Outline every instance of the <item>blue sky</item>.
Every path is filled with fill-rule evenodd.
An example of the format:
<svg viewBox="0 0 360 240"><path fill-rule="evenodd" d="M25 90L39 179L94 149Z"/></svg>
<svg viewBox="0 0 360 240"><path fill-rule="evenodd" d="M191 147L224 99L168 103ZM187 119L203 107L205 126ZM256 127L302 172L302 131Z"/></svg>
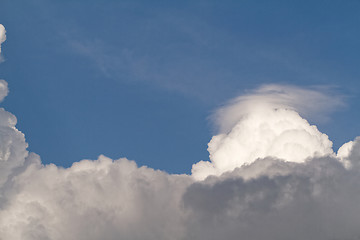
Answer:
<svg viewBox="0 0 360 240"><path fill-rule="evenodd" d="M25 133L30 150L39 154L44 162L65 166L84 158L96 159L99 154L104 154L112 158L125 157L136 160L139 165L146 165L173 173L189 172L193 163L208 159L207 144L215 131L208 117L212 111L228 100L247 90L265 83L293 84L301 86L325 85L333 88L338 94L346 96L347 107L334 113L328 122L316 122L316 117L309 119L331 138L336 148L358 135L360 129L359 116L359 48L360 3L356 1L254 1L124 1L45 1L38 0L20 1L2 0L0 10L0 22L7 28L7 41L1 46L6 61L0 65L0 77L9 83L10 93L2 105L18 117L18 128Z"/></svg>

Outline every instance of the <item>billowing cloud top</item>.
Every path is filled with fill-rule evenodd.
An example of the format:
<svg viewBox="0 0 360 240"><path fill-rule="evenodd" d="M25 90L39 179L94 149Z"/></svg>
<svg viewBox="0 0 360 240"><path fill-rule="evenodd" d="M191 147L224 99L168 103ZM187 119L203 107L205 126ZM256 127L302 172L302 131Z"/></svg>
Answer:
<svg viewBox="0 0 360 240"><path fill-rule="evenodd" d="M317 112L324 116L324 113L337 106L342 105L341 97L330 97L323 92L291 86L271 85L265 85L245 95L239 97L231 101L228 105L221 108L214 114L215 121L219 126L221 134L214 136L208 146L211 162L202 161L194 165L192 169L193 175L198 179L203 179L210 175L219 175L227 171L233 170L237 167L254 162L257 158L273 157L287 161L296 162L303 162L309 157L333 155L332 144L327 135L319 132L315 125L311 125L296 112L297 109L304 113Z"/></svg>
<svg viewBox="0 0 360 240"><path fill-rule="evenodd" d="M232 128L213 137L209 144L210 162L198 162L193 168L193 175L173 175L146 167L138 167L135 162L124 158L116 160L101 156L96 160L83 160L66 169L53 164L43 165L38 155L28 152L25 137L16 127L16 117L0 108L0 240L95 240L99 239L193 240L243 239L252 240L264 239L275 240L291 239L295 240L312 239L321 240L338 239L347 240L360 238L359 224L360 220L360 185L360 137L342 146L336 156L333 152L331 141L314 126L310 124L297 113L297 106L283 100L281 96L291 99L297 98L294 92L301 92L304 96L294 102L299 104L320 93L291 86L291 90L265 97L246 95L238 98L238 104L248 106L245 110L231 105L218 112L241 116L230 124ZM0 90L7 93L7 84L2 80Z"/></svg>

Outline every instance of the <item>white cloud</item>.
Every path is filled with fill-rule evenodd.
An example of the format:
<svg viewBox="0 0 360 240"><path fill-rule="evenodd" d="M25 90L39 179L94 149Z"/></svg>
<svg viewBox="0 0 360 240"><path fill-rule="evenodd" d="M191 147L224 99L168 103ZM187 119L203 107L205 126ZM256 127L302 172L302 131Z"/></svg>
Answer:
<svg viewBox="0 0 360 240"><path fill-rule="evenodd" d="M7 95L9 91L8 90L8 85L6 81L4 80L0 80L0 102L3 101L3 100Z"/></svg>
<svg viewBox="0 0 360 240"><path fill-rule="evenodd" d="M51 240L144 239L148 240L245 239L249 240L266 239L272 240L291 239L297 240L310 239L323 240L336 239L347 240L360 238L360 209L357 205L360 201L360 138L345 144L335 156L331 147L331 141L322 133L312 126L295 111L311 98L319 99L317 94L324 94L292 87L290 91L276 92L265 97L245 95L236 103L249 108L228 107L218 113L233 114L232 110L240 110L233 115L240 116L231 120L232 129L213 138L209 144L210 162L202 170L200 162L194 166L194 176L184 175L173 175L146 167L138 167L135 162L124 159L112 160L102 155L96 160L83 160L66 169L53 164L43 165L36 154L26 152L27 144L24 136L16 127L16 117L0 108L0 240ZM0 81L0 99L7 95L7 85L5 81Z"/></svg>
<svg viewBox="0 0 360 240"><path fill-rule="evenodd" d="M0 62L4 60L3 59L1 55L1 45L6 39L6 31L3 25L1 23L0 25Z"/></svg>
<svg viewBox="0 0 360 240"><path fill-rule="evenodd" d="M120 159L115 162L101 155L97 161L84 160L74 164L71 168L63 169L53 165L42 166L38 163L34 163L15 179L11 188L19 190L11 198L4 209L0 213L0 235L5 239L66 239L70 240L97 239L182 239L184 232L182 225L184 214L180 207L181 195L192 180L189 176L176 176L144 167L138 168L134 162L126 159Z"/></svg>
<svg viewBox="0 0 360 240"><path fill-rule="evenodd" d="M8 178L15 170L23 165L28 154L27 147L28 146L25 140L24 134L19 131L15 127L17 121L15 116L1 108L0 109L0 190L2 185L6 182Z"/></svg>
<svg viewBox="0 0 360 240"><path fill-rule="evenodd" d="M214 116L220 128L221 133L213 137L208 146L211 162L203 161L193 165L192 172L197 179L203 179L210 175L219 175L227 171L231 171L237 167L254 162L257 158L274 157L292 162L303 162L310 157L316 157L329 155L333 154L332 144L327 135L319 132L315 125L311 125L296 112L297 108L304 112L319 112L324 113L332 108L342 104L341 100L335 96L331 98L324 93L292 86L266 85L246 95L236 98L228 105L219 109Z"/></svg>
<svg viewBox="0 0 360 240"><path fill-rule="evenodd" d="M228 104L218 109L212 117L218 126L220 133L227 133L245 116L256 111L261 112L265 109L277 109L279 108L293 110L308 118L319 121L326 120L328 114L340 107L344 106L342 96L331 93L331 89L324 87L304 88L288 85L268 84L260 86L260 87L236 98L231 100Z"/></svg>

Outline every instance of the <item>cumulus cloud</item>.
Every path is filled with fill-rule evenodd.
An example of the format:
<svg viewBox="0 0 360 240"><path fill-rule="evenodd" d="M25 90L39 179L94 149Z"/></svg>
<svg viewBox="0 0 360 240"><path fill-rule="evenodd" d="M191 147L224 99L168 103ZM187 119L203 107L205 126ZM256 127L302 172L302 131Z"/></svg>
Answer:
<svg viewBox="0 0 360 240"><path fill-rule="evenodd" d="M0 102L4 100L3 99L7 96L8 92L8 85L6 81L4 80L0 80Z"/></svg>
<svg viewBox="0 0 360 240"><path fill-rule="evenodd" d="M193 175L174 175L147 167L139 167L135 162L125 158L113 160L101 155L97 160L81 160L66 169L53 164L43 165L38 155L28 152L24 135L16 127L16 117L4 109L0 109L0 240L67 240L128 239L165 240L240 239L255 240L262 239L277 240L288 239L347 240L360 238L360 210L358 206L360 198L360 137L342 146L336 155L331 148L332 144L328 137L297 114L303 98L306 103L310 98L327 97L323 92L286 86L281 90L266 92L266 97L259 96L260 90L254 90L255 95L246 95L238 98L236 106L248 106L241 108L230 105L217 113L229 114L238 116L230 129L214 137L209 144L210 162L198 162L193 168ZM7 84L2 80L0 90L3 99L7 93Z"/></svg>
<svg viewBox="0 0 360 240"><path fill-rule="evenodd" d="M101 155L97 161L82 160L66 170L53 165L43 166L38 162L31 165L21 174L14 178L10 192L10 199L0 213L0 239L61 239L78 240L85 239L183 239L184 233L183 221L185 217L184 213L181 209L181 195L186 187L192 182L189 176L176 176L144 167L139 167L132 161L121 159L114 161Z"/></svg>
<svg viewBox="0 0 360 240"><path fill-rule="evenodd" d="M1 45L6 39L6 34L5 34L6 32L4 27L1 23L0 25L0 62L4 60L3 59L1 55Z"/></svg>
<svg viewBox="0 0 360 240"><path fill-rule="evenodd" d="M360 235L358 227L360 210L357 206L360 199L359 188L359 168L348 170L336 159L332 157L314 158L304 164L284 162L276 159L260 159L248 166L237 169L225 176L209 178L202 182L197 182L188 187L184 195L184 206L189 214L187 229L192 239L292 239L296 240L309 239L325 240L334 239L358 239Z"/></svg>
<svg viewBox="0 0 360 240"><path fill-rule="evenodd" d="M308 121L301 117L297 111L298 109L305 113L318 111L322 114L328 111L335 106L342 105L341 99L337 97L330 97L324 93L313 90L300 88L292 86L268 85L259 88L250 93L232 100L228 105L221 108L216 112L214 116L220 128L220 134L213 137L208 145L208 150L210 154L210 162L206 161L202 161L193 165L192 172L197 179L203 179L210 175L219 175L227 171L231 171L237 167L254 162L257 158L264 158L268 156L274 157L292 162L303 162L310 157L316 157L329 155L333 154L332 144L327 135L318 131L317 127L308 123Z"/></svg>

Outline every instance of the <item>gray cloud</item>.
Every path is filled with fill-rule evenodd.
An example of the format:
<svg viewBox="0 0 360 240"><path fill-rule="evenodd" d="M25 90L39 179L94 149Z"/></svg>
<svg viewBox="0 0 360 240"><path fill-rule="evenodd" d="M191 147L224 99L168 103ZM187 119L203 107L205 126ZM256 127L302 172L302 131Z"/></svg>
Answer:
<svg viewBox="0 0 360 240"><path fill-rule="evenodd" d="M0 212L0 239L122 239L181 239L184 232L182 225L183 212L179 209L181 194L190 182L190 176L174 176L158 171L144 167L137 167L135 162L124 159L120 159L115 162L101 155L97 161L84 160L74 164L71 168L63 169L53 165L42 166L39 162L31 164L27 169L13 180L7 203Z"/></svg>
<svg viewBox="0 0 360 240"><path fill-rule="evenodd" d="M223 177L210 178L203 182L195 183L189 187L184 195L184 206L190 214L188 224L188 231L192 239L307 239L358 239L360 235L358 227L360 209L357 208L357 204L360 199L359 188L359 169L346 170L342 164L335 158L318 158L310 160L304 164L299 164L284 162L274 159L260 159L249 166L237 169ZM249 172L259 172L249 178ZM272 167L272 173L269 177L268 171ZM263 167L263 173L258 171Z"/></svg>

